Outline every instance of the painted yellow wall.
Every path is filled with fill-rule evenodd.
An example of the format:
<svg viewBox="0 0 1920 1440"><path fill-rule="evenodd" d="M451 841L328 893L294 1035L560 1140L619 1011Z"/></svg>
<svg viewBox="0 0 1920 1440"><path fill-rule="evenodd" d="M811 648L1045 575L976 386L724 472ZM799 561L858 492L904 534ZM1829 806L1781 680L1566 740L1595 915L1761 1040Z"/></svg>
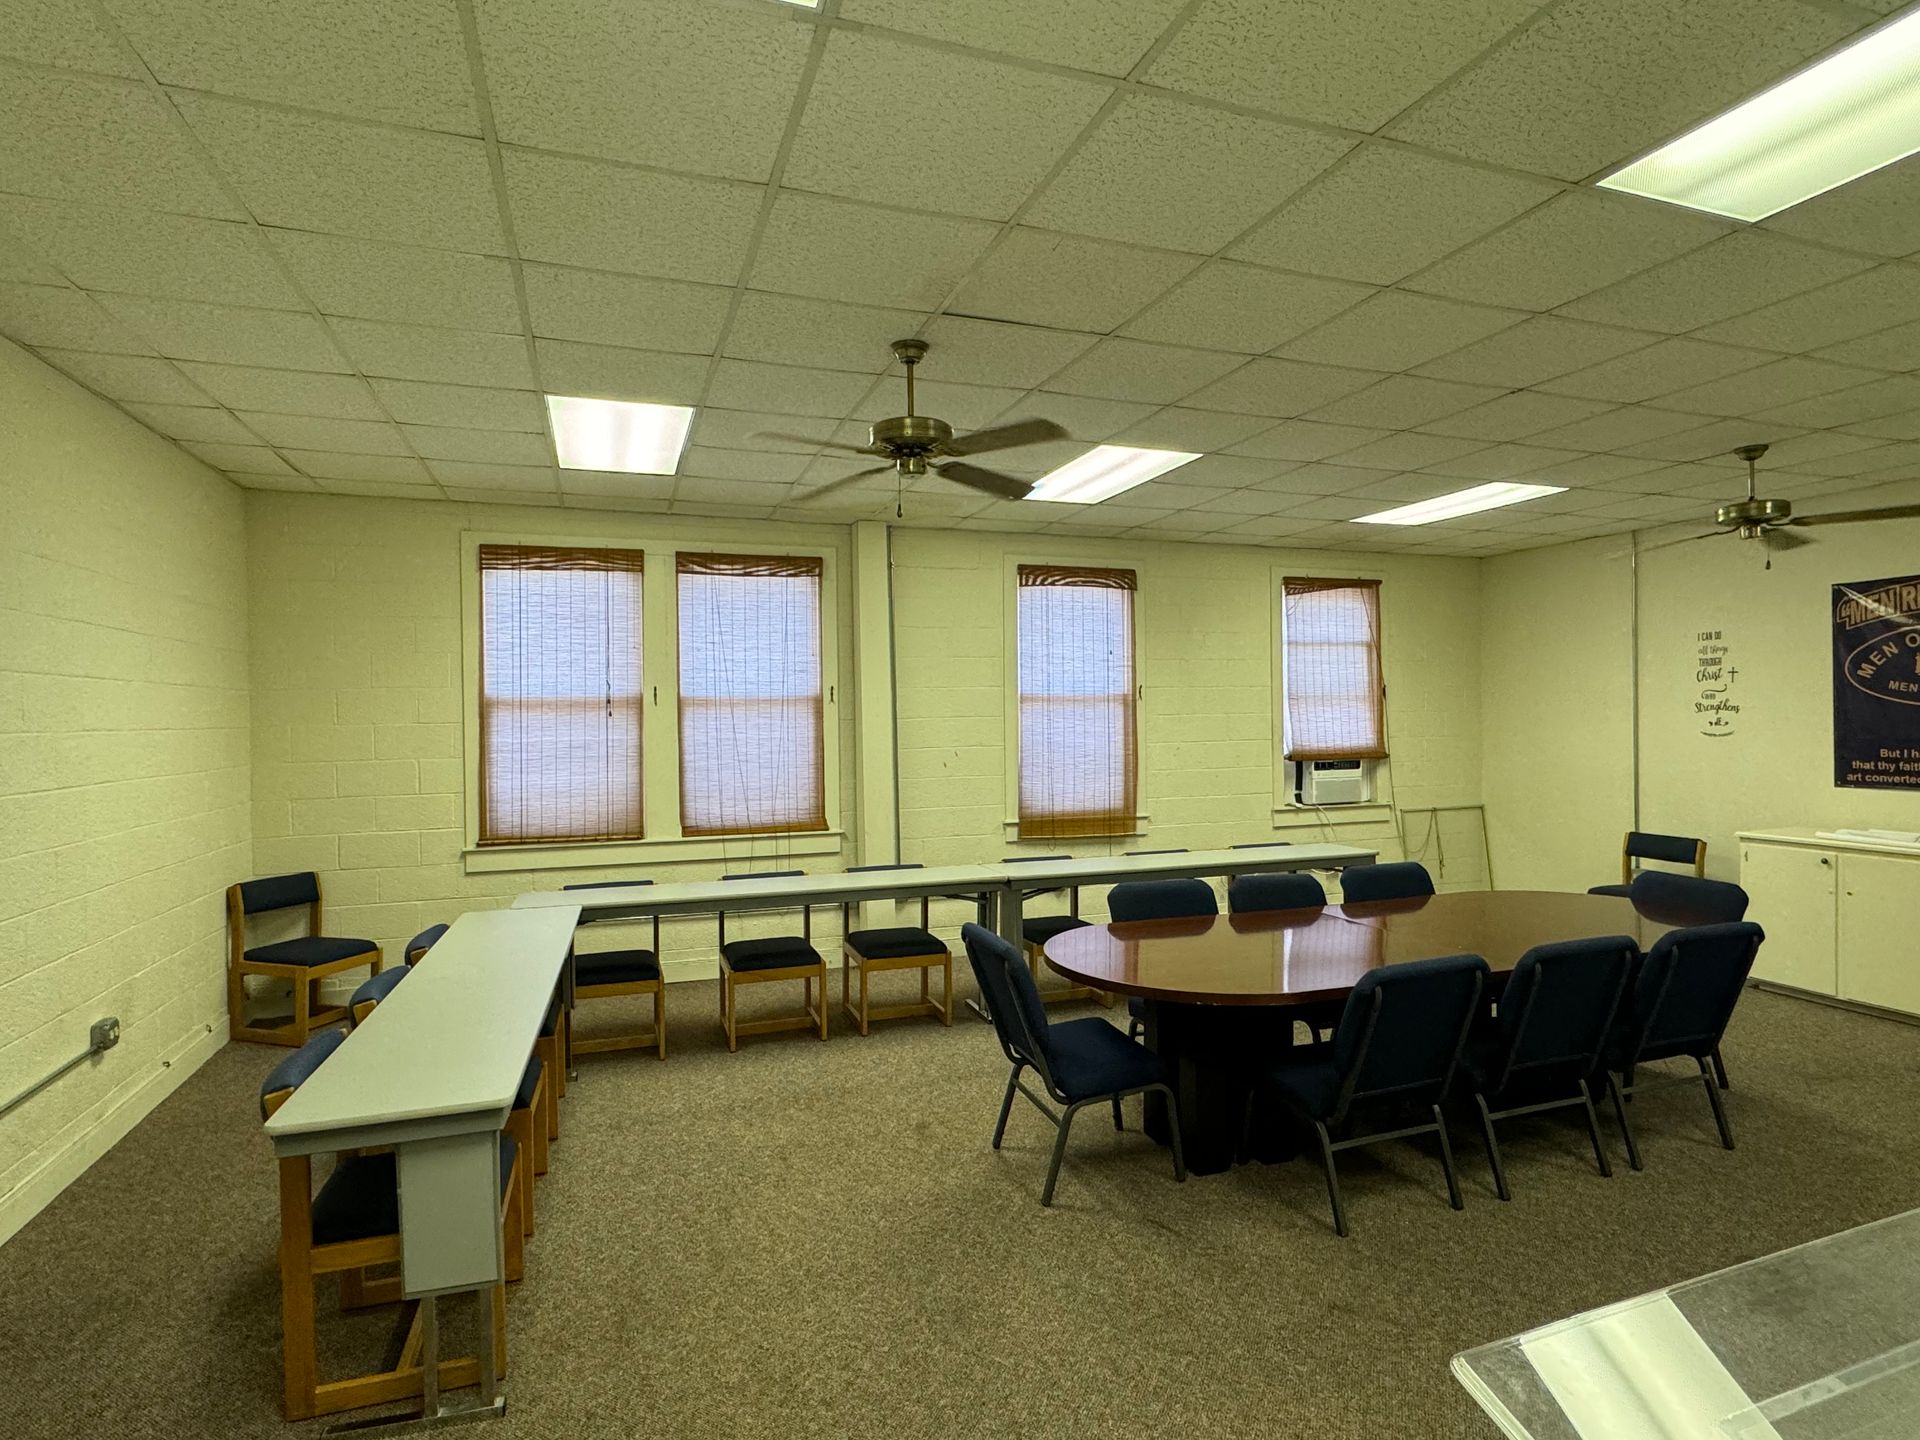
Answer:
<svg viewBox="0 0 1920 1440"><path fill-rule="evenodd" d="M116 1014L124 1025L121 1043L0 1119L0 1240L94 1159L225 1039L223 888L249 869L245 540L242 492L195 460L7 342L0 340L0 1099L13 1094L85 1047L91 1021Z"/></svg>

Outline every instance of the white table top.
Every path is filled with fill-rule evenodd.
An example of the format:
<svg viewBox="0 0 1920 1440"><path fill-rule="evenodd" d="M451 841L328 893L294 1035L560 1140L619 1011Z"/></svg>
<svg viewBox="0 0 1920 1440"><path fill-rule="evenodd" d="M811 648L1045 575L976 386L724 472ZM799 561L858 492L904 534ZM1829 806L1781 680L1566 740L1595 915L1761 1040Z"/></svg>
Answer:
<svg viewBox="0 0 1920 1440"><path fill-rule="evenodd" d="M1177 851L1164 854L1092 856L1015 864L1002 869L1009 882L1028 890L1039 885L1116 883L1125 880L1175 876L1209 876L1305 869L1326 869L1372 863L1377 857L1376 850L1336 844L1277 844L1211 851Z"/></svg>
<svg viewBox="0 0 1920 1440"><path fill-rule="evenodd" d="M577 906L535 910L476 911L461 915L408 976L265 1124L277 1154L292 1155L500 1127L505 1122L564 966L579 916Z"/></svg>

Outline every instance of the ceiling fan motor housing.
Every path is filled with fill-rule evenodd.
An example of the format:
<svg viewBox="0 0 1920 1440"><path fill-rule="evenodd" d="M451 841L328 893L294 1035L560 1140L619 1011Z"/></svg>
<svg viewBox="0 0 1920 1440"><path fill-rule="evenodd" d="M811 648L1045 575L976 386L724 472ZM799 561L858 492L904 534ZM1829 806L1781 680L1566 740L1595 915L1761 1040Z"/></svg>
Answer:
<svg viewBox="0 0 1920 1440"><path fill-rule="evenodd" d="M1749 498L1721 505L1716 510L1716 524L1728 528L1756 529L1785 522L1791 518L1792 504L1784 499Z"/></svg>
<svg viewBox="0 0 1920 1440"><path fill-rule="evenodd" d="M909 415L880 420L870 427L870 449L900 459L914 458L923 459L939 450L951 441L953 433L950 425L939 419L927 416Z"/></svg>

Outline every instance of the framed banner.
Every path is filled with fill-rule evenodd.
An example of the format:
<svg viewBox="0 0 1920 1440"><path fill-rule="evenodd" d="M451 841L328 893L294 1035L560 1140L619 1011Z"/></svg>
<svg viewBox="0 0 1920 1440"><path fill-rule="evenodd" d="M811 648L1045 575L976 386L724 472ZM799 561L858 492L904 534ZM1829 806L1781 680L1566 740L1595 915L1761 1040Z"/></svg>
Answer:
<svg viewBox="0 0 1920 1440"><path fill-rule="evenodd" d="M1920 789L1920 575L1834 585L1832 603L1835 784L1840 788Z"/></svg>

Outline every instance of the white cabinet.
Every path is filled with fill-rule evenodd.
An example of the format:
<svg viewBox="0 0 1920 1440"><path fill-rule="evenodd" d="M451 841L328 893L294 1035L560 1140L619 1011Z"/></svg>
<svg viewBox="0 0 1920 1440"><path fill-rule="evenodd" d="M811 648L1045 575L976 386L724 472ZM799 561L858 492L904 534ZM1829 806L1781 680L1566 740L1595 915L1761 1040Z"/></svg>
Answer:
<svg viewBox="0 0 1920 1440"><path fill-rule="evenodd" d="M1863 844L1804 832L1741 832L1741 882L1752 900L1748 915L1768 933L1754 966L1754 978L1800 990L1920 1016L1920 851Z"/></svg>

